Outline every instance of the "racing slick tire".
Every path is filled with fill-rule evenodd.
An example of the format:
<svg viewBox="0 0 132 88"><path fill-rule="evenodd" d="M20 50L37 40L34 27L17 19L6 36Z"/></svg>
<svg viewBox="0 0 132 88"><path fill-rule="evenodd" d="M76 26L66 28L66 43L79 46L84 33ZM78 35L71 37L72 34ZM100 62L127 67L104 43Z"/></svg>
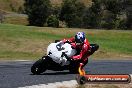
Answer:
<svg viewBox="0 0 132 88"><path fill-rule="evenodd" d="M47 70L46 63L46 59L45 61L44 57L41 59L40 59L34 63L32 67L31 66L31 71L34 75L38 75L46 71Z"/></svg>

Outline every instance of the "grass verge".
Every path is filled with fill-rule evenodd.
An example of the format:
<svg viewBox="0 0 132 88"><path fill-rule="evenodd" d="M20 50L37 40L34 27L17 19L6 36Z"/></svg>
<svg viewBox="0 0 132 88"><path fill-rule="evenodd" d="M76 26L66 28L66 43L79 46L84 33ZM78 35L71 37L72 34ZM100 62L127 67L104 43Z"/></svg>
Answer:
<svg viewBox="0 0 132 88"><path fill-rule="evenodd" d="M113 58L119 59L117 58L124 59L132 59L132 39L131 41L132 35L132 31L111 30L103 30L85 29L80 29L74 28L76 29L70 28L58 28L40 27L26 26L18 25L4 24L0 24L0 58L1 60L20 59L36 59L40 58L43 54L46 54L46 49L48 45L56 39L59 39L68 38L75 35L75 33L79 31L83 31L86 33L86 37L88 38L90 43L96 43L100 45L100 49L93 55L92 54L91 58L102 59L115 59Z"/></svg>

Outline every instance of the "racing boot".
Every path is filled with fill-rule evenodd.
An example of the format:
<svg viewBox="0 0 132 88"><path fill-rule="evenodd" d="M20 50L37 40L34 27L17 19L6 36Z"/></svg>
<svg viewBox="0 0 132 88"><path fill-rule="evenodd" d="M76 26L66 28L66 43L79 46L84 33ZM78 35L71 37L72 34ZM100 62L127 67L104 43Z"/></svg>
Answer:
<svg viewBox="0 0 132 88"><path fill-rule="evenodd" d="M84 68L83 70L83 65L85 64L81 63L80 64L78 70L80 75L83 76L86 74Z"/></svg>

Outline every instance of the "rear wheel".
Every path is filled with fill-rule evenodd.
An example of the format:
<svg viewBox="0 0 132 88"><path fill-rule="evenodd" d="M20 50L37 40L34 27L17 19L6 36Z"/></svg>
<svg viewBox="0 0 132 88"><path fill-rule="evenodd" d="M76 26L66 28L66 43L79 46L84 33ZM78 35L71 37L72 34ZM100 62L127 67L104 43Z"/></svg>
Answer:
<svg viewBox="0 0 132 88"><path fill-rule="evenodd" d="M78 74L79 73L77 69L76 70L70 69L69 72L73 74Z"/></svg>
<svg viewBox="0 0 132 88"><path fill-rule="evenodd" d="M80 61L72 61L70 65L69 72L74 74L78 74L79 73L78 69L79 67Z"/></svg>
<svg viewBox="0 0 132 88"><path fill-rule="evenodd" d="M79 73L78 70L79 67L78 66L74 66L70 68L69 71L70 73L77 74Z"/></svg>
<svg viewBox="0 0 132 88"><path fill-rule="evenodd" d="M47 62L44 56L42 59L40 59L34 63L32 67L31 66L31 71L32 73L37 75L42 73L47 70Z"/></svg>

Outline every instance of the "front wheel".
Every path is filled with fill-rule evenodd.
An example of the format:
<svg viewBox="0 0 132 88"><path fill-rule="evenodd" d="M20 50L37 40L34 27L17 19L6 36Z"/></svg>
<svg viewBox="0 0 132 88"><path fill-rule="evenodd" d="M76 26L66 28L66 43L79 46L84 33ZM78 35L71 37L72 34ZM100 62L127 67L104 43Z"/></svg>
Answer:
<svg viewBox="0 0 132 88"><path fill-rule="evenodd" d="M38 75L42 73L47 70L46 65L47 64L46 60L42 58L43 59L40 59L34 63L32 67L31 68L31 72L36 75Z"/></svg>

